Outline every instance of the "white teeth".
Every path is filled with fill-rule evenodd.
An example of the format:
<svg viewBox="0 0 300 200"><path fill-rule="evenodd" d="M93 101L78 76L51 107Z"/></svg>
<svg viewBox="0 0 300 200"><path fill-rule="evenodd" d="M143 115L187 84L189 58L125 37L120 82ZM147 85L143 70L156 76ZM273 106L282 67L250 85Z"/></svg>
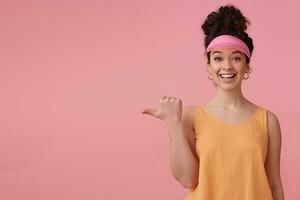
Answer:
<svg viewBox="0 0 300 200"><path fill-rule="evenodd" d="M231 78L235 76L237 74L221 74L219 75L223 78Z"/></svg>

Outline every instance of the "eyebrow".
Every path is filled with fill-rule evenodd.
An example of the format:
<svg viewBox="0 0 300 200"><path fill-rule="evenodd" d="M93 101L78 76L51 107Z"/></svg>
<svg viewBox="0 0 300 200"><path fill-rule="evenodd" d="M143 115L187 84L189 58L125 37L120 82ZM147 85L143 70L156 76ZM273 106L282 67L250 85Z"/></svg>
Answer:
<svg viewBox="0 0 300 200"><path fill-rule="evenodd" d="M233 52L232 53L232 54L237 53L243 54L242 53L241 51L235 51ZM211 54L219 53L223 53L220 51L215 51Z"/></svg>

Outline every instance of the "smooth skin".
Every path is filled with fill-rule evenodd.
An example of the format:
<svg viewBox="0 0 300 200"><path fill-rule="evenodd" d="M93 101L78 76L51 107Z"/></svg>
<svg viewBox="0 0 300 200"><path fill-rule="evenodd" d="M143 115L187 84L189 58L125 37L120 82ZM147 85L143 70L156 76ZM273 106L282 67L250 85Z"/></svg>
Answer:
<svg viewBox="0 0 300 200"><path fill-rule="evenodd" d="M251 117L255 112L258 107L253 103L244 97L241 89L241 85L244 80L245 73L251 74L251 68L246 62L246 56L242 52L230 47L221 47L211 52L210 62L207 66L207 70L216 88L216 95L210 100L205 105L208 111L217 118L229 124L237 124L243 122ZM195 138L194 120L195 116L196 106L182 106L181 100L175 97L169 97L163 96L160 101L159 109L145 109L142 114L149 114L164 120L169 127L173 151L172 158L172 172L176 179L186 188L195 188L197 184L198 176L199 159L196 153L195 147L196 143ZM273 200L284 200L284 193L281 179L280 170L281 138L281 130L278 118L275 114L267 110L268 134L268 152L265 164L265 167L270 187L272 191ZM237 74L233 81L227 82L220 77L220 73L235 73ZM182 163L189 162L184 165Z"/></svg>

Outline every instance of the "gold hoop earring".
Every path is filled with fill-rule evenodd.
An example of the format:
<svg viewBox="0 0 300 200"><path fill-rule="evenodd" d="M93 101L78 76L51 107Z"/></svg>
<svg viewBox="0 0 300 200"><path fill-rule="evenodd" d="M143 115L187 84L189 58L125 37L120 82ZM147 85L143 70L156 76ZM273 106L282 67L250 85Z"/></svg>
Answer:
<svg viewBox="0 0 300 200"><path fill-rule="evenodd" d="M246 76L243 77L246 81L249 77L249 73L245 72L247 73L244 73L248 75L245 77Z"/></svg>

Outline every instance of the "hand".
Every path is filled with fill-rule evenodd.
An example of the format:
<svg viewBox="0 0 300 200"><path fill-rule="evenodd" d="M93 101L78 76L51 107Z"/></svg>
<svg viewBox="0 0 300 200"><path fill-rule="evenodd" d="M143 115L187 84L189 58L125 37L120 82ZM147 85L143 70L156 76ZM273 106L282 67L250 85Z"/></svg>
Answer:
<svg viewBox="0 0 300 200"><path fill-rule="evenodd" d="M181 100L174 97L166 97L164 94L160 100L160 103L157 109L155 109L147 108L143 110L142 114L148 114L160 119L161 119L168 123L174 123L181 122L182 112L182 102Z"/></svg>

